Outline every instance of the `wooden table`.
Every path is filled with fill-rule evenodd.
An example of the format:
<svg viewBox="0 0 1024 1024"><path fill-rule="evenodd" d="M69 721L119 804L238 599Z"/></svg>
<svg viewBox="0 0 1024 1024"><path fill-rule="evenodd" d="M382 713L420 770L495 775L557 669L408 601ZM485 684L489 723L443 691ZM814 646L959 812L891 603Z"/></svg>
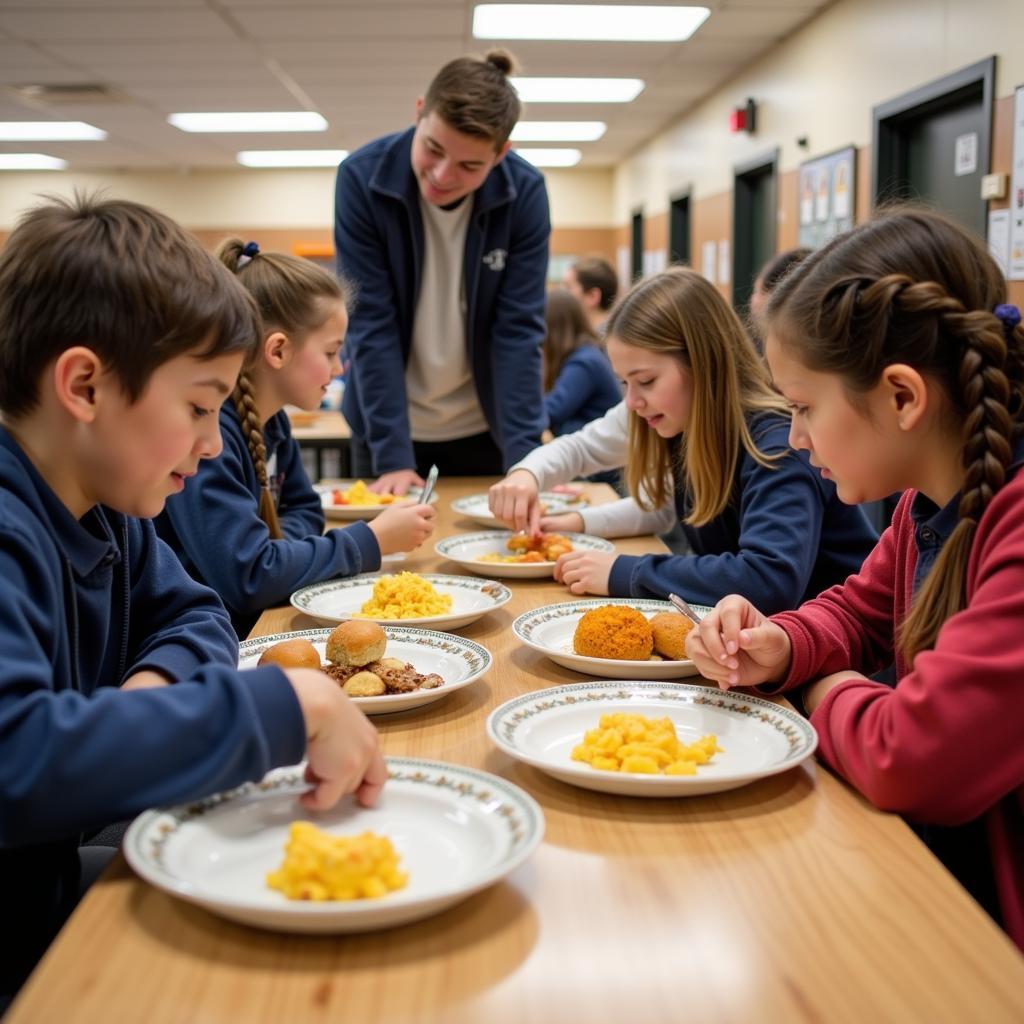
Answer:
<svg viewBox="0 0 1024 1024"><path fill-rule="evenodd" d="M434 918L390 931L352 937L309 937L272 934L230 924L144 884L119 860L86 897L4 1022L261 1022L291 1024L308 1021L405 1022L708 1022L1021 1021L1024 1017L1024 959L897 817L876 810L816 763L730 792L692 799L650 800L611 797L564 785L497 752L484 736L483 722L490 709L514 695L580 677L516 643L508 626L522 610L565 599L566 591L551 581L512 581L514 601L460 632L490 647L496 663L484 680L426 708L377 719L386 753L445 759L497 772L519 784L541 802L548 822L545 841L531 860L505 881ZM438 538L474 525L449 510L452 498L484 489L485 481L449 479L440 486ZM256 631L266 633L313 624L291 609L275 609L262 616ZM408 569L455 571L428 548L407 558ZM657 550L653 537L615 542L624 553Z"/></svg>

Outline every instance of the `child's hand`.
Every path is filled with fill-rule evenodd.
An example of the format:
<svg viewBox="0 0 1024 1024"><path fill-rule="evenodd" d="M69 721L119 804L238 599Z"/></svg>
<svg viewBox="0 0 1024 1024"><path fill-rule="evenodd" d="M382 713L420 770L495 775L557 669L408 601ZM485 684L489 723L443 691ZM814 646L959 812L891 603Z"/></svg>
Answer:
<svg viewBox="0 0 1024 1024"><path fill-rule="evenodd" d="M155 688L170 685L171 680L159 672L150 670L144 670L133 674L120 685L121 690L131 690Z"/></svg>
<svg viewBox="0 0 1024 1024"><path fill-rule="evenodd" d="M537 479L527 470L513 470L506 478L491 487L489 491L489 508L496 518L511 525L514 532L525 532L532 536L539 536L541 511Z"/></svg>
<svg viewBox="0 0 1024 1024"><path fill-rule="evenodd" d="M688 635L686 642L687 655L693 660L701 675L715 682L724 690L738 685L746 687L781 679L788 671L791 659L791 643L783 628L765 618L748 600L737 595L730 595L719 602Z"/></svg>
<svg viewBox="0 0 1024 1024"><path fill-rule="evenodd" d="M540 530L545 533L583 532L584 526L582 515L577 512L568 512L556 515L544 516L540 519Z"/></svg>
<svg viewBox="0 0 1024 1024"><path fill-rule="evenodd" d="M368 486L369 491L380 494L394 494L403 497L413 485L423 486L426 482L412 469L391 472L382 475Z"/></svg>
<svg viewBox="0 0 1024 1024"><path fill-rule="evenodd" d="M575 594L585 594L608 595L611 569L617 555L613 552L573 551L559 557L554 567L554 578L568 586L570 591Z"/></svg>
<svg viewBox="0 0 1024 1024"><path fill-rule="evenodd" d="M376 536L382 555L413 550L420 545L433 531L437 511L430 505L391 505L369 522L369 527Z"/></svg>
<svg viewBox="0 0 1024 1024"><path fill-rule="evenodd" d="M358 801L366 807L375 804L388 775L375 728L334 681L319 671L308 669L288 669L285 673L294 689L303 713L307 739L307 759L306 778L315 788L300 797L300 802L310 810L325 810L334 806L343 795L354 792Z"/></svg>

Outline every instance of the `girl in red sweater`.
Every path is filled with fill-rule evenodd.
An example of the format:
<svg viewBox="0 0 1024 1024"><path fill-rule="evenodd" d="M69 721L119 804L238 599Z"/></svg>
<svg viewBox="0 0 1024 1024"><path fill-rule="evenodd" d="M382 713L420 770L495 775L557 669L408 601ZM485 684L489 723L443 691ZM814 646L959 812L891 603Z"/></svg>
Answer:
<svg viewBox="0 0 1024 1024"><path fill-rule="evenodd" d="M805 450L847 503L866 502L905 489L890 526L860 572L793 611L767 618L741 596L726 597L691 635L686 648L704 675L726 688L742 685L773 693L803 687L803 702L820 736L821 757L876 805L905 815L954 874L1024 950L1024 494L1022 408L1024 333L1018 308L1005 303L1005 280L982 244L935 211L895 209L830 242L778 285L768 309L766 355L776 385L793 407L791 445ZM898 682L893 688L867 678L895 659Z"/></svg>

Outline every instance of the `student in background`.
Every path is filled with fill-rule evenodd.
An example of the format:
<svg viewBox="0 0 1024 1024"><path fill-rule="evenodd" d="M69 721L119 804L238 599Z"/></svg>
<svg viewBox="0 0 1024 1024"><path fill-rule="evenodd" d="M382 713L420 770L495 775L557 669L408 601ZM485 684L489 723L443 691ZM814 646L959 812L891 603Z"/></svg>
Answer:
<svg viewBox="0 0 1024 1024"><path fill-rule="evenodd" d="M358 295L347 342L352 362L341 407L352 431L351 448L354 474L380 477L370 487L382 493L405 494L411 484L422 484L425 468L435 463L444 475L498 475L538 443L543 429L540 352L550 229L545 177L510 148L509 136L520 115L520 101L508 77L514 65L509 54L495 49L484 58L462 57L447 63L416 102L416 126L373 141L350 155L339 167L336 190L335 240L340 273L355 283Z"/></svg>
<svg viewBox="0 0 1024 1024"><path fill-rule="evenodd" d="M691 636L688 649L702 673L724 687L755 686L772 693L804 686L803 702L819 735L823 760L879 807L906 815L958 879L1024 949L1024 502L1024 332L1018 307L1005 304L1006 283L984 245L935 211L895 210L834 240L807 260L799 275L780 284L769 305L767 357L776 384L794 410L792 443L807 451L846 502L861 502L906 488L893 520L859 573L796 610L767 619L754 601L727 596ZM892 688L866 678L895 656L898 682Z"/></svg>
<svg viewBox="0 0 1024 1024"><path fill-rule="evenodd" d="M767 371L729 305L701 274L678 267L639 282L615 308L608 324L608 352L617 376L626 383L626 402L577 434L560 438L532 453L491 490L491 511L517 529L567 526L562 516L540 522L538 490L592 471L625 466L632 503L621 503L603 523L606 536L622 535L620 520L634 526L638 513L651 518L672 507L694 554L633 556L577 551L561 556L554 574L575 593L664 598L673 591L692 601L709 605L731 590L759 596L776 611L789 608L858 570L876 538L860 510L842 505L829 484L787 442L790 423L786 402L771 389ZM567 514L589 530L595 517L588 511Z"/></svg>
<svg viewBox="0 0 1024 1024"><path fill-rule="evenodd" d="M752 336L759 351L763 352L763 336L762 315L772 292L779 281L811 254L812 250L806 247L798 247L778 253L763 266L756 277L749 303L749 313Z"/></svg>
<svg viewBox="0 0 1024 1024"><path fill-rule="evenodd" d="M600 256L584 257L566 269L563 280L564 287L580 301L593 332L599 337L604 337L606 323L618 292L618 278L612 266Z"/></svg>
<svg viewBox="0 0 1024 1024"><path fill-rule="evenodd" d="M82 834L131 817L151 806L189 801L262 777L271 768L308 759L306 807L325 810L350 790L370 804L387 776L374 729L331 679L318 672L267 667L239 673L237 641L220 600L189 577L148 521L221 446L216 410L233 387L245 353L258 333L258 316L249 296L183 229L152 209L124 201L81 198L45 202L22 217L0 256L0 781L0 903L7 942L0 966L1 1009L114 850L79 846Z"/></svg>
<svg viewBox="0 0 1024 1024"><path fill-rule="evenodd" d="M559 288L548 292L545 313L546 330L543 349L545 408L548 418L548 427L555 436L574 432L606 412L621 401L622 392L598 337L592 332L579 301L567 291Z"/></svg>
<svg viewBox="0 0 1024 1024"><path fill-rule="evenodd" d="M225 447L220 458L200 464L197 482L169 501L159 524L160 532L193 576L215 590L225 603L240 638L247 635L262 609L285 602L297 588L327 579L379 569L382 555L416 548L433 530L434 509L426 505L394 504L372 520L324 532L325 520L321 499L308 480L284 405L316 410L333 377L341 370L340 353L348 322L344 290L337 278L311 261L287 254L261 252L256 243L230 239L220 246L217 256L255 298L261 317L260 341L241 372L231 400L219 412Z"/></svg>

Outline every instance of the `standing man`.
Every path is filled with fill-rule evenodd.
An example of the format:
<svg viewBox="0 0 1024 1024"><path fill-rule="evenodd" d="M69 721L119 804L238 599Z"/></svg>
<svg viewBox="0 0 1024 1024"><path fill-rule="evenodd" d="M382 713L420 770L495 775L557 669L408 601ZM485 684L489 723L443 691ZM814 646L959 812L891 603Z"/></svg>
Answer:
<svg viewBox="0 0 1024 1024"><path fill-rule="evenodd" d="M604 258L593 256L580 259L566 269L563 279L563 286L580 301L592 329L600 338L604 337L605 325L615 301L618 289L617 273Z"/></svg>
<svg viewBox="0 0 1024 1024"><path fill-rule="evenodd" d="M345 346L351 362L342 408L351 429L353 473L378 478L371 487L378 492L404 494L434 462L445 475L500 475L538 444L545 423L541 362L550 222L544 176L510 149L509 137L520 113L520 101L509 80L512 57L496 50L483 59L463 57L446 64L416 103L416 126L362 146L339 166L336 189L335 241L339 271L355 285L356 298Z"/></svg>

